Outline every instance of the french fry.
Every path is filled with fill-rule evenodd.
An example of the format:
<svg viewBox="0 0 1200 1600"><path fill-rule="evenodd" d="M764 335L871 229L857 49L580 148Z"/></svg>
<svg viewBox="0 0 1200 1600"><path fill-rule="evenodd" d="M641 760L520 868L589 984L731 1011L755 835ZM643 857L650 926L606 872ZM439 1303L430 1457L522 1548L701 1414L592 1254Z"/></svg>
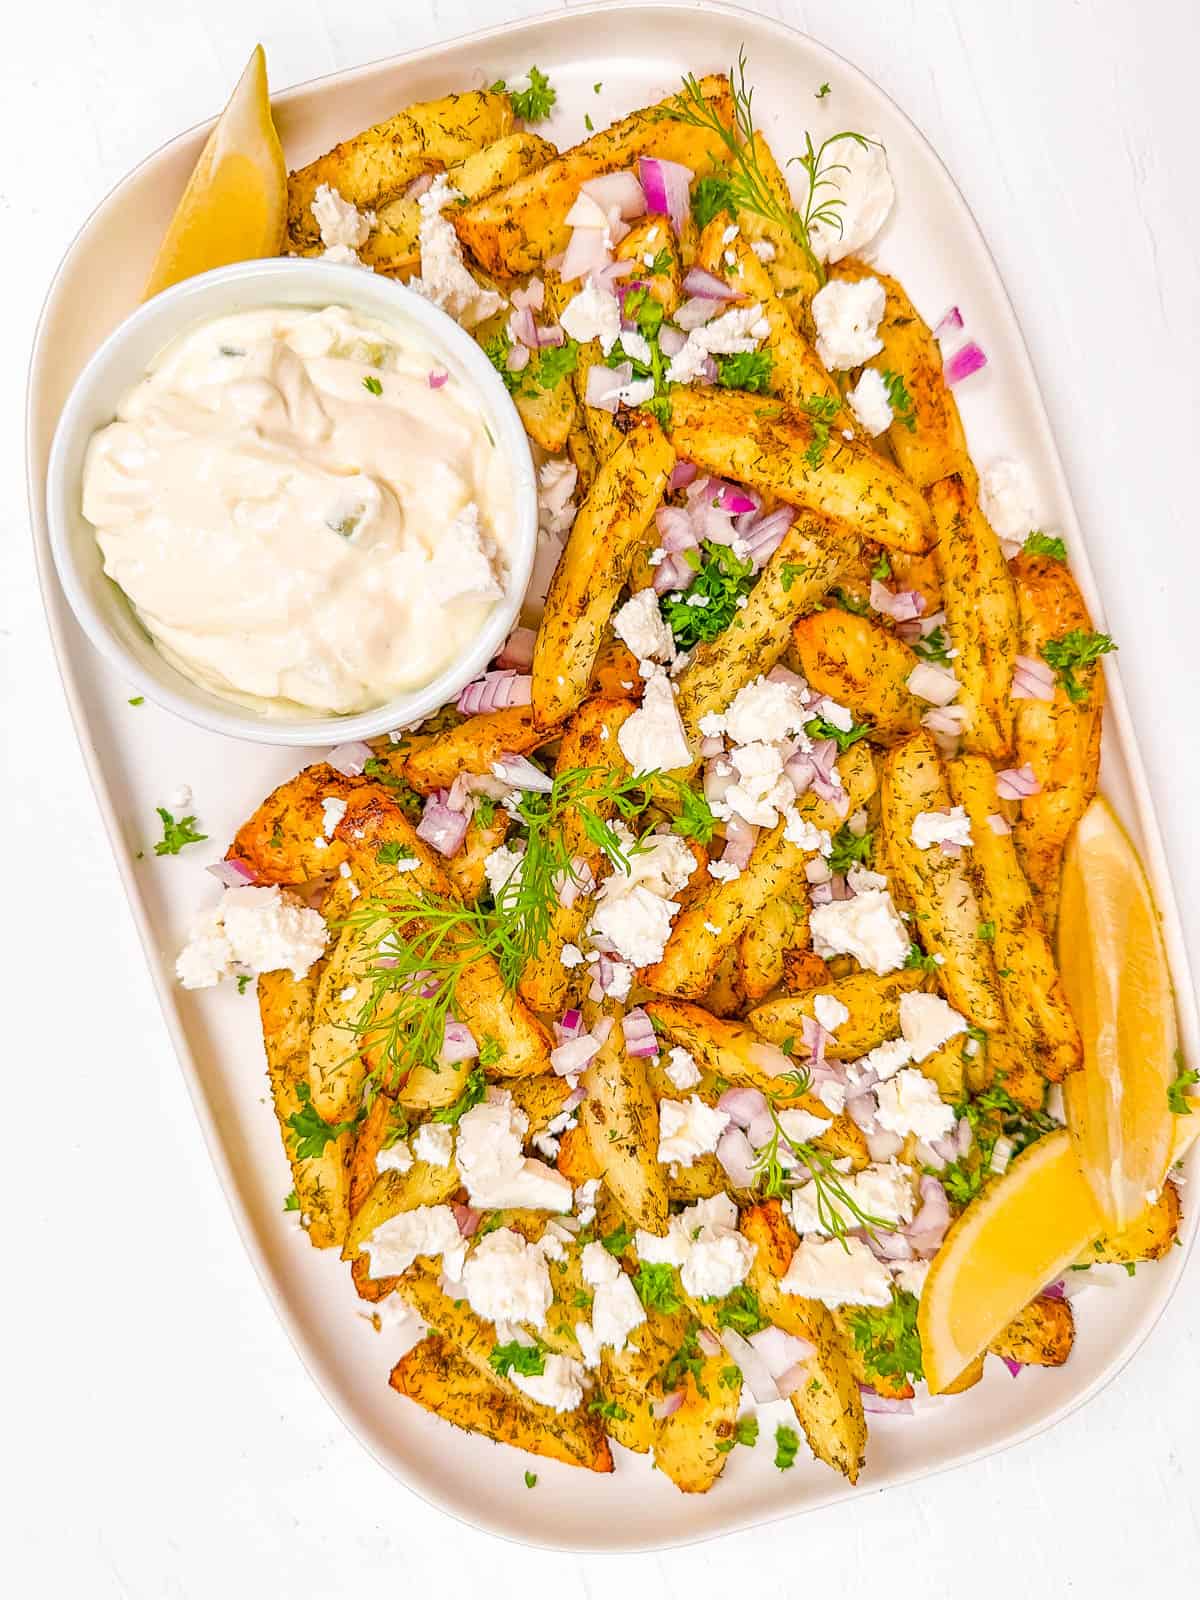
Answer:
<svg viewBox="0 0 1200 1600"><path fill-rule="evenodd" d="M408 757L404 764L404 776L420 794L428 795L439 789L449 789L460 774L490 775L493 764L506 754L529 755L556 736L556 727L536 724L531 706L514 706L469 717L440 733Z"/></svg>
<svg viewBox="0 0 1200 1600"><path fill-rule="evenodd" d="M826 1043L826 1053L831 1059L854 1060L899 1034L901 996L923 988L927 979L920 969L904 969L882 976L863 971L824 983L810 992L779 997L753 1009L746 1020L763 1037L778 1045L788 1038L800 1038L805 1019L815 1019L814 1001L818 994L832 996L849 1010L849 1017Z"/></svg>
<svg viewBox="0 0 1200 1600"><path fill-rule="evenodd" d="M727 1385L721 1381L730 1363L723 1350L718 1356L702 1355L699 1372L687 1371L683 1383L683 1399L678 1408L660 1422L654 1448L655 1465L684 1493L706 1493L726 1467L740 1404L741 1379Z"/></svg>
<svg viewBox="0 0 1200 1600"><path fill-rule="evenodd" d="M742 987L748 1002L760 1002L782 981L786 951L807 941L808 903L806 888L794 884L790 891L765 907L760 919L742 934L737 948Z"/></svg>
<svg viewBox="0 0 1200 1600"><path fill-rule="evenodd" d="M802 617L793 625L792 640L804 676L813 688L850 707L872 726L872 735L884 742L916 730L927 706L908 689L908 678L920 660L910 647L876 622L834 607Z"/></svg>
<svg viewBox="0 0 1200 1600"><path fill-rule="evenodd" d="M1074 1320L1070 1301L1041 1295L1024 1308L989 1346L991 1353L1022 1364L1049 1367L1063 1365L1069 1357L1074 1339Z"/></svg>
<svg viewBox="0 0 1200 1600"><path fill-rule="evenodd" d="M657 1159L659 1132L658 1107L649 1089L643 1062L625 1053L622 1031L618 1023L584 1072L582 1081L586 1096L580 1108L580 1125L587 1130L593 1156L611 1193L636 1226L656 1235L667 1233L668 1201L665 1174Z"/></svg>

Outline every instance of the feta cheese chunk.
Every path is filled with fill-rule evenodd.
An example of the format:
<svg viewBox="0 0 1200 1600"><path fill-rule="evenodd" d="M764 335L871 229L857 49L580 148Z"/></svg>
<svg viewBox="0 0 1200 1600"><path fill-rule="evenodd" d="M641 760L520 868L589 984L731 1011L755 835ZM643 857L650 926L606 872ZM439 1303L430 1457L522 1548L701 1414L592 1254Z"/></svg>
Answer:
<svg viewBox="0 0 1200 1600"><path fill-rule="evenodd" d="M303 978L325 951L328 933L323 917L276 886L227 888L218 904L198 914L190 928L189 941L176 960L176 975L185 989L211 987L237 970L259 973L288 969L297 980Z"/></svg>
<svg viewBox="0 0 1200 1600"><path fill-rule="evenodd" d="M918 848L924 850L943 843L965 847L971 846L972 840L970 821L961 805L950 807L950 812L935 811L923 812L915 817L912 823L910 835L913 844Z"/></svg>
<svg viewBox="0 0 1200 1600"><path fill-rule="evenodd" d="M770 326L758 303L745 306L734 306L708 322L690 331L685 344L671 360L666 375L669 382L689 384L701 376L709 357L718 354L733 354L753 351L769 333Z"/></svg>
<svg viewBox="0 0 1200 1600"><path fill-rule="evenodd" d="M330 185L321 184L316 189L310 208L320 233L324 257L358 264L357 251L367 242L372 228L377 224L377 217L374 211L361 212Z"/></svg>
<svg viewBox="0 0 1200 1600"><path fill-rule="evenodd" d="M953 1109L942 1101L936 1085L915 1068L905 1067L889 1080L878 1085L876 1092L878 1104L877 1120L881 1129L904 1136L910 1133L929 1145L948 1134L957 1122Z"/></svg>
<svg viewBox="0 0 1200 1600"><path fill-rule="evenodd" d="M524 844L514 847L502 844L491 851L484 859L484 870L490 893L494 900L498 899L502 888L519 874L524 859Z"/></svg>
<svg viewBox="0 0 1200 1600"><path fill-rule="evenodd" d="M613 618L613 630L640 661L671 662L675 659L676 649L672 632L662 616L657 596L650 587L639 591L632 596L618 609Z"/></svg>
<svg viewBox="0 0 1200 1600"><path fill-rule="evenodd" d="M636 1240L639 1259L654 1263L664 1262L679 1267L683 1284L688 1293L702 1297L723 1297L744 1280L756 1253L756 1246L737 1231L737 1207L728 1195L720 1194L710 1199L702 1200L670 1219L667 1236L659 1237L639 1229Z"/></svg>
<svg viewBox="0 0 1200 1600"><path fill-rule="evenodd" d="M873 368L867 368L862 373L857 383L847 397L852 412L866 433L872 437L876 437L886 431L893 421L893 410L885 383L880 373Z"/></svg>
<svg viewBox="0 0 1200 1600"><path fill-rule="evenodd" d="M488 1321L524 1322L536 1327L544 1327L547 1310L553 1297L546 1259L538 1245L527 1243L523 1237L510 1228L500 1228L487 1235L475 1245L461 1272L461 1281L471 1308Z"/></svg>
<svg viewBox="0 0 1200 1600"><path fill-rule="evenodd" d="M893 1161L869 1166L860 1172L847 1174L839 1180L843 1190L860 1212L884 1224L898 1225L912 1221L915 1211L912 1176L909 1170ZM818 1185L810 1181L793 1190L789 1202L789 1210L794 1227L801 1234L830 1234L829 1217L821 1215L822 1208L817 1205ZM853 1211L834 1194L828 1193L825 1198L825 1209L833 1211L848 1230L861 1226Z"/></svg>
<svg viewBox="0 0 1200 1600"><path fill-rule="evenodd" d="M816 1020L826 1031L832 1034L849 1019L850 1013L847 1007L834 996L819 993L813 996L813 1013Z"/></svg>
<svg viewBox="0 0 1200 1600"><path fill-rule="evenodd" d="M707 736L717 736L724 733L736 746L760 743L776 744L801 733L807 721L812 720L812 713L806 709L800 688L795 683L773 680L761 675L739 690L723 716L707 715L701 722L701 731Z"/></svg>
<svg viewBox="0 0 1200 1600"><path fill-rule="evenodd" d="M677 1163L682 1166L691 1166L699 1156L715 1151L717 1143L731 1120L727 1114L709 1106L695 1094L686 1101L664 1099L659 1102L659 1117L660 1131L657 1158L661 1164Z"/></svg>
<svg viewBox="0 0 1200 1600"><path fill-rule="evenodd" d="M967 1022L941 996L912 991L900 997L899 1011L901 1032L912 1061L919 1063L952 1038L967 1031Z"/></svg>
<svg viewBox="0 0 1200 1600"><path fill-rule="evenodd" d="M812 247L819 260L836 262L849 255L858 253L875 238L891 210L896 195L884 146L878 136L867 136L864 144L855 137L844 137L830 147L828 164L822 166L822 182L829 184L821 195L843 202L837 209L836 220L813 219L809 231Z"/></svg>
<svg viewBox="0 0 1200 1600"><path fill-rule="evenodd" d="M523 1155L523 1141L529 1126L526 1114L514 1107L510 1091L490 1088L487 1099L464 1114L458 1125L457 1163L471 1205L483 1210L516 1207L568 1212L572 1209L573 1191L567 1179L541 1161Z"/></svg>
<svg viewBox="0 0 1200 1600"><path fill-rule="evenodd" d="M407 1143L402 1139L397 1139L395 1143L380 1149L376 1154L375 1163L377 1175L389 1170L405 1172L413 1167L413 1155Z"/></svg>
<svg viewBox="0 0 1200 1600"><path fill-rule="evenodd" d="M813 906L810 911L810 929L815 953L824 958L845 954L853 957L862 966L880 976L904 967L911 943L908 933L888 893L882 890L868 890L849 899Z"/></svg>
<svg viewBox="0 0 1200 1600"><path fill-rule="evenodd" d="M812 298L812 311L817 331L816 349L824 364L832 371L847 370L861 365L882 350L882 343L877 334L877 328L886 306L885 290L876 278L865 278L857 281L831 280Z"/></svg>
<svg viewBox="0 0 1200 1600"><path fill-rule="evenodd" d="M598 339L604 354L608 355L621 335L620 305L616 297L599 287L590 276L585 286L575 294L562 311L559 321L568 336L583 344ZM628 344L623 342L623 346L629 353Z"/></svg>
<svg viewBox="0 0 1200 1600"><path fill-rule="evenodd" d="M687 884L696 864L684 841L676 835L648 835L639 853L628 856L629 872L614 870L600 887L589 930L609 940L621 957L635 967L649 965L661 959L680 902L669 897ZM624 850L632 849L633 836L619 824L617 830Z"/></svg>
<svg viewBox="0 0 1200 1600"><path fill-rule="evenodd" d="M433 1166L448 1167L453 1155L454 1135L451 1127L431 1122L421 1125L412 1141L412 1151L415 1158Z"/></svg>
<svg viewBox="0 0 1200 1600"><path fill-rule="evenodd" d="M1005 554L1010 556L1020 546L1037 524L1036 498L1032 477L1024 464L1011 459L1002 458L993 462L979 474L979 504L987 521L997 536L1006 547Z"/></svg>
<svg viewBox="0 0 1200 1600"><path fill-rule="evenodd" d="M920 1298L931 1265L931 1261L918 1259L896 1263L894 1270L894 1281L897 1288Z"/></svg>
<svg viewBox="0 0 1200 1600"><path fill-rule="evenodd" d="M457 234L452 224L443 214L444 209L462 197L443 172L418 199L420 218L418 233L421 275L409 280L408 286L443 309L465 328L470 329L494 315L506 303L500 294L483 288L475 281L465 264Z"/></svg>
<svg viewBox="0 0 1200 1600"><path fill-rule="evenodd" d="M543 1372L539 1374L523 1374L515 1367L510 1370L509 1377L515 1386L535 1401L558 1412L576 1411L582 1403L584 1395L584 1370L579 1362L565 1355L546 1353L543 1358Z"/></svg>
<svg viewBox="0 0 1200 1600"><path fill-rule="evenodd" d="M683 1047L672 1047L669 1051L665 1074L674 1087L682 1093L702 1082L702 1075L692 1055Z"/></svg>
<svg viewBox="0 0 1200 1600"><path fill-rule="evenodd" d="M729 759L737 774L737 781L726 790L721 802L728 810L754 825L772 827L778 822L780 812L794 806L796 788L785 775L782 752L772 744L754 743L740 746L730 753Z"/></svg>
<svg viewBox="0 0 1200 1600"><path fill-rule="evenodd" d="M587 1338L581 1340L588 1365L597 1365L601 1348L607 1346L619 1351L624 1349L629 1333L645 1321L645 1312L631 1280L621 1269L616 1259L601 1243L594 1241L584 1247L581 1262L583 1280L594 1290L591 1325L579 1325L587 1329ZM594 1352L596 1360L589 1359Z"/></svg>
<svg viewBox="0 0 1200 1600"><path fill-rule="evenodd" d="M656 667L646 681L641 705L622 725L618 733L618 744L635 775L656 770L670 771L689 766L692 758L675 701L675 692L665 671Z"/></svg>
<svg viewBox="0 0 1200 1600"><path fill-rule="evenodd" d="M409 1268L418 1256L442 1256L444 1269L448 1277L457 1279L462 1270L467 1243L462 1236L450 1205L420 1206L400 1213L381 1224L362 1244L370 1262L368 1275L373 1279L400 1275Z"/></svg>
<svg viewBox="0 0 1200 1600"><path fill-rule="evenodd" d="M831 1308L847 1304L883 1307L891 1302L891 1279L887 1268L875 1259L866 1243L859 1238L851 1237L844 1240L812 1238L802 1239L780 1284L783 1292L817 1300Z"/></svg>

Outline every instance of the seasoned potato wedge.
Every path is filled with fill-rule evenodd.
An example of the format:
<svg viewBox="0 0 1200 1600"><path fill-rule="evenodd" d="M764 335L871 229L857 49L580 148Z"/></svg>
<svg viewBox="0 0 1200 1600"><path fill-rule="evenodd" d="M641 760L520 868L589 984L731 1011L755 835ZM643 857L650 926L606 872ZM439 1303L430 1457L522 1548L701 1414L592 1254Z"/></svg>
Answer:
<svg viewBox="0 0 1200 1600"><path fill-rule="evenodd" d="M1161 1259L1176 1243L1181 1217L1180 1195L1175 1183L1168 1179L1155 1202L1125 1228L1117 1232L1102 1234L1092 1241L1079 1259L1078 1266L1106 1262L1128 1263Z"/></svg>
<svg viewBox="0 0 1200 1600"><path fill-rule="evenodd" d="M661 215L651 214L632 224L628 234L614 247L615 260L633 262L637 270L634 275L637 280L646 283L649 295L663 306L668 315L672 315L680 303L683 270L678 242L670 219ZM645 259L652 257L653 273L649 275Z"/></svg>
<svg viewBox="0 0 1200 1600"><path fill-rule="evenodd" d="M899 1034L900 996L924 987L927 981L920 969L904 969L880 977L865 971L832 980L809 992L779 997L753 1009L746 1018L752 1027L766 1039L781 1045L786 1038L799 1038L805 1018L815 1018L814 1003L817 994L831 995L848 1009L850 1018L839 1027L835 1038L826 1041L826 1053L831 1059L854 1060Z"/></svg>
<svg viewBox="0 0 1200 1600"><path fill-rule="evenodd" d="M1024 1308L989 1346L990 1353L1028 1365L1045 1366L1062 1366L1069 1357L1074 1339L1074 1320L1070 1301L1041 1295Z"/></svg>
<svg viewBox="0 0 1200 1600"><path fill-rule="evenodd" d="M613 1471L612 1454L598 1418L584 1411L561 1413L510 1392L463 1359L445 1339L431 1334L405 1355L391 1372L390 1383L395 1390L453 1425L546 1458L598 1472Z"/></svg>
<svg viewBox="0 0 1200 1600"><path fill-rule="evenodd" d="M793 625L792 640L804 676L814 688L851 708L872 726L873 737L886 741L916 730L928 706L909 691L908 679L920 660L909 646L876 622L835 607L803 616Z"/></svg>
<svg viewBox="0 0 1200 1600"><path fill-rule="evenodd" d="M549 590L533 661L533 707L535 719L546 728L562 720L584 700L607 624L627 576L634 549L646 538L676 457L658 425L648 416L642 424L633 427L610 458L601 466L588 497L579 510Z"/></svg>
<svg viewBox="0 0 1200 1600"><path fill-rule="evenodd" d="M586 1129L595 1161L613 1197L636 1226L659 1236L667 1233L668 1201L665 1172L657 1160L659 1129L657 1104L649 1088L643 1061L625 1054L622 1030L618 1023L581 1078L587 1095L580 1108L580 1126Z"/></svg>
<svg viewBox="0 0 1200 1600"><path fill-rule="evenodd" d="M1022 801L1014 832L1018 853L1050 934L1055 932L1062 856L1069 835L1097 790L1105 684L1102 670L1098 664L1081 669L1076 678L1085 698L1072 701L1061 683L1056 683L1053 702L1025 698L1016 702L1016 763L1031 765L1041 792ZM1020 652L1027 657L1039 659L1044 645L1075 629L1092 632L1092 622L1079 588L1065 564L1049 556L1021 554L1010 564L1016 584L1020 622Z"/></svg>
<svg viewBox="0 0 1200 1600"><path fill-rule="evenodd" d="M948 765L952 799L964 808L971 823L973 842L971 856L984 917L993 929L992 949L1008 1024L1018 1046L1028 1053L1046 1078L1057 1082L1082 1064L1082 1043L1062 986L1051 945L1021 866L1010 834L996 835L988 819L1002 812L992 767L979 756L964 756Z"/></svg>
<svg viewBox="0 0 1200 1600"><path fill-rule="evenodd" d="M724 1385L721 1377L729 1367L729 1358L722 1352L715 1356L703 1356L698 1372L687 1372L683 1385L683 1401L677 1409L659 1423L654 1449L655 1465L684 1493L705 1493L712 1487L727 1463L740 1404L741 1382Z"/></svg>
<svg viewBox="0 0 1200 1600"><path fill-rule="evenodd" d="M966 712L962 739L966 748L1000 761L1011 753L1013 737L1012 671L1018 650L1018 615L1013 581L998 540L960 477L949 477L931 486L928 493L938 539L936 548L943 581L943 601L950 637L957 652L952 666L961 683L956 703Z"/></svg>
<svg viewBox="0 0 1200 1600"><path fill-rule="evenodd" d="M933 530L925 500L897 470L858 440L846 440L834 429L822 447L813 421L757 396L725 390L681 387L674 390L669 435L679 455L705 469L801 508L821 511L848 524L858 535L889 547L920 553L932 544Z"/></svg>
<svg viewBox="0 0 1200 1600"><path fill-rule="evenodd" d="M687 165L699 177L723 159L724 147L715 135L669 117L673 102L636 111L510 185L460 209L454 220L460 239L485 270L505 279L536 270L566 246L569 234L564 220L586 179L631 166L642 153ZM730 105L727 79L715 75L702 81L704 95L727 117Z"/></svg>
<svg viewBox="0 0 1200 1600"><path fill-rule="evenodd" d="M924 733L913 734L892 748L885 759L881 784L881 824L890 866L916 916L923 944L931 954L944 956L940 977L951 1003L971 1022L988 1033L1003 1027L1004 1011L990 945L980 938L981 914L972 880L958 858L945 854L938 845L922 850L912 840L915 818L924 813L949 810L952 802L945 772L931 738Z"/></svg>
<svg viewBox="0 0 1200 1600"><path fill-rule="evenodd" d="M765 907L758 920L742 934L737 948L742 988L749 1003L760 1001L780 984L783 976L785 956L790 949L807 941L808 901L804 888L796 885Z"/></svg>
<svg viewBox="0 0 1200 1600"><path fill-rule="evenodd" d="M556 736L556 729L536 724L531 706L517 706L471 716L441 733L407 758L403 773L415 789L426 795L438 789L448 789L461 773L489 775L493 763L506 754L528 755Z"/></svg>
<svg viewBox="0 0 1200 1600"><path fill-rule="evenodd" d="M507 96L477 89L408 107L384 121L358 133L288 177L288 236L290 249L300 253L320 237L310 207L318 186L327 184L359 209L373 209L398 196L416 177L434 168L451 166L510 132L513 114Z"/></svg>

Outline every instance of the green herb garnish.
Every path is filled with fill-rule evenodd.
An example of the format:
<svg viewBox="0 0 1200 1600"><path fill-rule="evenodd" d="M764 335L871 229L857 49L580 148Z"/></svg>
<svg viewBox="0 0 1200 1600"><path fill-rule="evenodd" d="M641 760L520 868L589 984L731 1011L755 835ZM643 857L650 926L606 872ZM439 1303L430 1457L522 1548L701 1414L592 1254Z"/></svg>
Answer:
<svg viewBox="0 0 1200 1600"><path fill-rule="evenodd" d="M773 358L769 349L716 355L718 386L754 393L766 392L769 388L772 376Z"/></svg>
<svg viewBox="0 0 1200 1600"><path fill-rule="evenodd" d="M869 1377L887 1380L923 1379L921 1342L917 1326L918 1301L914 1294L893 1288L891 1304L884 1308L864 1307L851 1313L849 1322L856 1350L861 1353L864 1367Z"/></svg>
<svg viewBox="0 0 1200 1600"><path fill-rule="evenodd" d="M187 845L206 840L208 836L195 831L196 816L192 815L177 820L164 808L156 807L157 814L161 820L163 828L163 838L154 844L154 852L157 856L176 855Z"/></svg>
<svg viewBox="0 0 1200 1600"><path fill-rule="evenodd" d="M1100 656L1118 649L1110 635L1073 628L1059 639L1047 641L1041 648L1041 656L1055 671L1069 699L1077 704L1086 702L1089 696L1092 671L1088 670L1086 682L1081 682L1076 676L1076 672L1092 668Z"/></svg>
<svg viewBox="0 0 1200 1600"><path fill-rule="evenodd" d="M557 99L556 91L551 85L547 76L541 72L537 66L531 66L527 74L529 86L526 90L512 91L503 79L496 80L491 86L491 93L507 94L514 115L529 124L544 120L548 117Z"/></svg>
<svg viewBox="0 0 1200 1600"><path fill-rule="evenodd" d="M789 1426L781 1424L776 1429L775 1435L776 1451L774 1464L781 1471L790 1469L795 1463L800 1443L798 1434Z"/></svg>
<svg viewBox="0 0 1200 1600"><path fill-rule="evenodd" d="M1026 538L1023 545L1023 552L1034 555L1043 555L1066 563L1067 557L1065 542L1061 537L1049 536L1039 530L1032 530Z"/></svg>
<svg viewBox="0 0 1200 1600"><path fill-rule="evenodd" d="M372 374L363 377L362 382L362 387L375 396L380 396L383 392L382 384L378 377Z"/></svg>
<svg viewBox="0 0 1200 1600"><path fill-rule="evenodd" d="M737 602L748 594L754 583L755 575L752 560L737 558L731 547L707 541L702 542L699 568L679 600L665 594L660 601L660 608L680 650L689 650L699 643L714 639L732 623L739 608ZM702 604L688 604L693 600L700 600Z"/></svg>

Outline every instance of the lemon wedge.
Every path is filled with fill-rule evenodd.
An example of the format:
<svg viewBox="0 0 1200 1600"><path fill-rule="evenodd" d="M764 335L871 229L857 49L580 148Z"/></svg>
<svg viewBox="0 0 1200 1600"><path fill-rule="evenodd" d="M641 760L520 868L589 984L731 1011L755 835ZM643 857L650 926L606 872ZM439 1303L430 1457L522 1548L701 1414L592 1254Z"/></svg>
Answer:
<svg viewBox="0 0 1200 1600"><path fill-rule="evenodd" d="M1068 1000L1082 1034L1085 1064L1063 1084L1067 1119L1081 1167L1107 1226L1117 1230L1129 1224L1158 1193L1170 1163L1173 1123L1167 1091L1176 1074L1177 1025L1171 982L1158 915L1140 860L1129 838L1106 803L1097 798L1084 813L1069 844L1064 863L1058 939L1060 968Z"/></svg>
<svg viewBox="0 0 1200 1600"><path fill-rule="evenodd" d="M287 173L282 150L271 115L264 51L257 45L219 121L210 134L158 252L143 298L147 299L175 283L218 266L279 254L283 246L287 199Z"/></svg>

